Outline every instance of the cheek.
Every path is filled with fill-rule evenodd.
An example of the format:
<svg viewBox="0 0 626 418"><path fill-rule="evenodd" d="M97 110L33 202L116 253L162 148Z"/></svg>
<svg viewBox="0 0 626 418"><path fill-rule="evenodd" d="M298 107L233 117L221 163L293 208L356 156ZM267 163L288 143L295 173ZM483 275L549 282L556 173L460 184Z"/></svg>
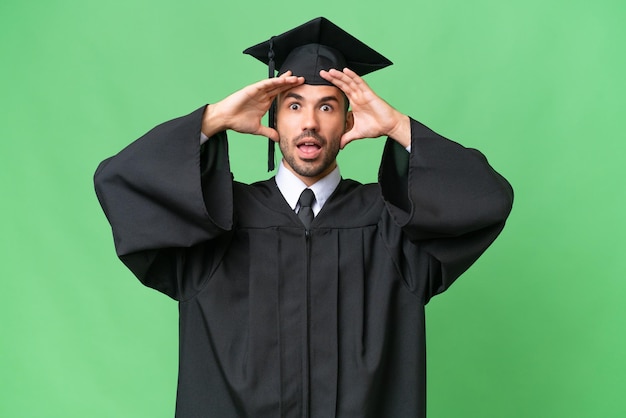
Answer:
<svg viewBox="0 0 626 418"><path fill-rule="evenodd" d="M276 127L279 132L284 132L287 134L295 129L296 129L297 123L297 118L296 118L292 116L290 117L283 117L277 118Z"/></svg>
<svg viewBox="0 0 626 418"><path fill-rule="evenodd" d="M342 116L337 117L333 115L333 117L328 118L326 122L327 127L329 132L333 132L335 134L341 134L345 133L348 129L348 124L346 118Z"/></svg>

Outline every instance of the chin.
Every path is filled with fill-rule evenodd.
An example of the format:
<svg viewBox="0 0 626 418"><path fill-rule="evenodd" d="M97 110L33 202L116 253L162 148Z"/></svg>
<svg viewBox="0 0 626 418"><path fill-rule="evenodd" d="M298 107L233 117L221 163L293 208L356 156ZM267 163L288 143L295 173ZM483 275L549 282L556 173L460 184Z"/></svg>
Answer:
<svg viewBox="0 0 626 418"><path fill-rule="evenodd" d="M301 176L306 177L313 178L318 176L322 174L327 169L323 167L294 167L294 171Z"/></svg>

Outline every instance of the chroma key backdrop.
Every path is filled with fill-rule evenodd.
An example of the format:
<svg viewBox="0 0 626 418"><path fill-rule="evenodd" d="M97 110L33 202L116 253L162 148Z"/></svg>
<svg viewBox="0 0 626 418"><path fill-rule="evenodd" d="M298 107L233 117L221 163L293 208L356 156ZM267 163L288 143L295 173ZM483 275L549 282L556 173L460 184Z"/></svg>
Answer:
<svg viewBox="0 0 626 418"><path fill-rule="evenodd" d="M0 182L1 197L0 416L10 418L164 418L173 416L177 373L177 304L140 284L115 256L110 229L94 195L92 177L99 162L112 155L157 124L188 113L266 76L267 68L242 52L245 48L317 16L325 16L392 60L394 65L364 78L374 90L396 108L461 144L480 149L514 187L516 200L505 231L484 256L445 293L427 305L428 418L605 418L626 416L626 136L624 132L626 85L626 7L623 1L514 0L510 1L326 0L308 3L277 1L53 0L34 2L3 0L0 4ZM230 140L232 167L236 180L251 181L267 178L264 138L232 134ZM383 138L352 142L340 155L341 175L364 182L376 181Z"/></svg>

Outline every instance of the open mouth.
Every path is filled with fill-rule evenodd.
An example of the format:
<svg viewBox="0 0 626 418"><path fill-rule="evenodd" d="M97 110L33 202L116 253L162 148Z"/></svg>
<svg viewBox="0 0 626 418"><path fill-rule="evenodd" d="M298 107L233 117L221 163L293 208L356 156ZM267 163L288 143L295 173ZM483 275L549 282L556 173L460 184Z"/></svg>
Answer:
<svg viewBox="0 0 626 418"><path fill-rule="evenodd" d="M299 151L300 157L303 159L314 159L320 154L321 150L321 145L317 141L313 140L306 139L301 141L296 145Z"/></svg>

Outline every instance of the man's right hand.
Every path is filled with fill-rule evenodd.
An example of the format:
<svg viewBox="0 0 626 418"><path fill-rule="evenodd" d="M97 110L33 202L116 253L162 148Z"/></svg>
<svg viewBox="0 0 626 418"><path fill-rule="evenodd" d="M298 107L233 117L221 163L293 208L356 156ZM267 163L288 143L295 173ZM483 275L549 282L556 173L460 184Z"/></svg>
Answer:
<svg viewBox="0 0 626 418"><path fill-rule="evenodd" d="M305 78L293 76L289 71L279 77L262 80L246 87L234 93L217 103L208 105L203 116L202 131L209 138L217 133L228 129L238 132L259 135L278 141L278 134L274 129L261 125L261 119L269 109L276 96L281 93L303 83Z"/></svg>

